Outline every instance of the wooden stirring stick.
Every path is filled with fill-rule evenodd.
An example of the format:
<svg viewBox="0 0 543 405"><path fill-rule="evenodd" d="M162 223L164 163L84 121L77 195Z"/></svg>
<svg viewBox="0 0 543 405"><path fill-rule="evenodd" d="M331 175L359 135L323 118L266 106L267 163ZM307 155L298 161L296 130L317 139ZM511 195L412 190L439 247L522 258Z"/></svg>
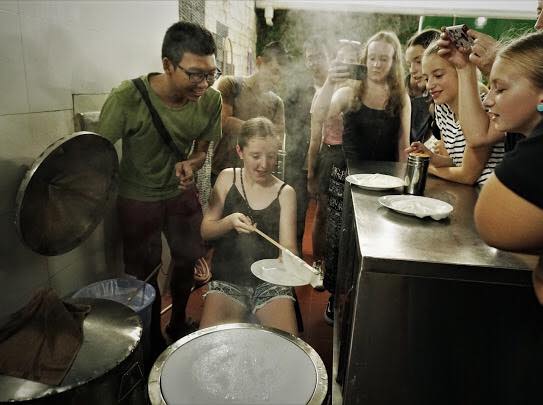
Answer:
<svg viewBox="0 0 543 405"><path fill-rule="evenodd" d="M147 277L142 283L132 294L127 300L128 303L138 294L141 289L145 287L147 282L159 271L162 266L162 263L159 263L155 268Z"/></svg>
<svg viewBox="0 0 543 405"><path fill-rule="evenodd" d="M288 250L288 249L280 244L263 232L261 231L257 228L253 226L253 231L255 232L268 241L277 247L282 250Z"/></svg>
<svg viewBox="0 0 543 405"><path fill-rule="evenodd" d="M295 255L286 248L257 228L253 226L253 231L283 251L283 249L287 251L298 259L300 260L300 262L304 264L307 269L311 271L315 274L320 274L318 270L315 269L311 266L306 263L299 257Z"/></svg>

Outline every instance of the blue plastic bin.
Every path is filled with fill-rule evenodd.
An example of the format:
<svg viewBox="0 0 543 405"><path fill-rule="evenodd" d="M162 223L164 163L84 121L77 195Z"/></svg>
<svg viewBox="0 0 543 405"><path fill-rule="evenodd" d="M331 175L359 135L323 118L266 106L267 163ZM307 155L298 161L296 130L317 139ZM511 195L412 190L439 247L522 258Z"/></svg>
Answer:
<svg viewBox="0 0 543 405"><path fill-rule="evenodd" d="M72 298L99 298L111 300L125 305L129 307L139 315L143 326L142 343L144 356L147 357L150 346L150 329L152 313L152 305L155 299L156 293L154 287L147 283L143 286L143 281L130 277L132 278L120 278L103 280L84 287L74 294ZM141 288L135 296L129 302L128 300L140 286Z"/></svg>

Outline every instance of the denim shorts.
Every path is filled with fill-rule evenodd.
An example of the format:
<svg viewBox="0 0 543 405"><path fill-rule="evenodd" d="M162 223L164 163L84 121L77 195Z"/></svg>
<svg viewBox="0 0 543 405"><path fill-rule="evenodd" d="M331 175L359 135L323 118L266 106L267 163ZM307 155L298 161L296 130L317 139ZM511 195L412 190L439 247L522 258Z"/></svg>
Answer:
<svg viewBox="0 0 543 405"><path fill-rule="evenodd" d="M231 298L240 304L253 314L269 302L278 298L287 298L295 301L294 295L291 287L286 287L264 282L255 287L246 287L222 281L212 281L208 283L208 291L205 295L212 293L221 293Z"/></svg>

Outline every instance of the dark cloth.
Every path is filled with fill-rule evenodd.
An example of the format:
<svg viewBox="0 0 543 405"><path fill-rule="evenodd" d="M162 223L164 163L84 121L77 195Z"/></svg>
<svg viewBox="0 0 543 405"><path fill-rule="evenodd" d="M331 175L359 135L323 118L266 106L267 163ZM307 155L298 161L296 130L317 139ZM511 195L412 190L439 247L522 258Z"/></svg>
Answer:
<svg viewBox="0 0 543 405"><path fill-rule="evenodd" d="M0 329L0 374L31 380L50 385L59 385L67 374L83 342L83 322L85 317L90 311L91 307L87 305L79 305L62 302L52 289L39 289L27 305L10 316L9 320Z"/></svg>
<svg viewBox="0 0 543 405"><path fill-rule="evenodd" d="M363 160L394 161L398 161L398 153L400 120L400 116L392 116L384 110L378 110L372 109L362 104L360 108L356 110L345 112L344 117L343 148L346 160L352 159Z"/></svg>
<svg viewBox="0 0 543 405"><path fill-rule="evenodd" d="M252 274L250 268L253 263L259 260L279 257L278 249L260 236L255 233L245 234L239 234L236 230L231 230L213 243L215 248L212 265L214 280L228 282L242 286L255 287L263 282ZM281 208L278 197L285 184L281 186L276 198L265 208L261 210L252 210L236 186L236 174L240 174L241 169L235 169L234 174L234 179L225 199L223 211L223 217L238 212L245 214L256 224L260 230L275 240L279 240L279 224Z"/></svg>
<svg viewBox="0 0 543 405"><path fill-rule="evenodd" d="M195 261L206 253L200 234L200 227L202 219L202 213L196 190L192 188L183 192L178 196L167 200L150 202L133 200L120 197L117 204L123 242L123 254L126 273L133 275L143 281L161 261L162 244L161 235L163 231L169 246L173 264L170 285L172 301L172 311L170 325L170 331L175 335L182 335L185 327L185 309L193 284L193 272ZM156 295L152 310L151 333L151 350L157 354L166 347L161 333L160 324L161 298L155 275L149 282L155 287Z"/></svg>
<svg viewBox="0 0 543 405"><path fill-rule="evenodd" d="M516 146L517 143L525 138L526 137L522 134L518 133L506 133L504 144L504 146L505 152L509 152L513 150Z"/></svg>
<svg viewBox="0 0 543 405"><path fill-rule="evenodd" d="M319 184L319 193L328 193L331 180L331 175L333 166L341 168L345 167L345 162L342 145L332 145L322 144L322 146L317 159L316 171Z"/></svg>
<svg viewBox="0 0 543 405"><path fill-rule="evenodd" d="M509 189L519 196L540 208L543 209L543 182L540 177L543 172L543 159L541 158L543 154L543 120L530 136L519 142L514 150L506 154L501 163L495 168L495 174L500 181Z"/></svg>
<svg viewBox="0 0 543 405"><path fill-rule="evenodd" d="M347 171L345 164L339 166L333 165L330 173L330 177L328 193L328 211L326 227L326 241L325 264L325 271L323 285L332 295L335 291L339 250L339 246L342 224L343 193Z"/></svg>
<svg viewBox="0 0 543 405"><path fill-rule="evenodd" d="M417 97L411 97L411 119L410 142L420 141L418 142L425 142L429 136L429 132L431 129L433 119L430 113L429 107L432 99L427 96L419 96Z"/></svg>

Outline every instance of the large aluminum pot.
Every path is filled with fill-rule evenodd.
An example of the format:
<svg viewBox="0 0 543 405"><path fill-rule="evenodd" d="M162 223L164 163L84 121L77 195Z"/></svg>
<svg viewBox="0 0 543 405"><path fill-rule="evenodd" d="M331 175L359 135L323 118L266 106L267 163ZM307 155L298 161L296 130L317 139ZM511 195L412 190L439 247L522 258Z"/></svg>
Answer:
<svg viewBox="0 0 543 405"><path fill-rule="evenodd" d="M0 403L88 405L117 404L146 404L145 382L142 365L140 342L142 327L139 316L128 307L114 301L99 299L85 298L72 301L87 304L92 307L83 324L84 340L71 368L60 386L52 386L10 376L0 375Z"/></svg>
<svg viewBox="0 0 543 405"><path fill-rule="evenodd" d="M282 331L253 324L236 323L210 327L193 333L179 340L166 349L157 359L151 371L148 386L150 399L153 405L204 404L208 405L229 404L322 404L327 392L328 378L324 364L314 349L300 339Z"/></svg>

